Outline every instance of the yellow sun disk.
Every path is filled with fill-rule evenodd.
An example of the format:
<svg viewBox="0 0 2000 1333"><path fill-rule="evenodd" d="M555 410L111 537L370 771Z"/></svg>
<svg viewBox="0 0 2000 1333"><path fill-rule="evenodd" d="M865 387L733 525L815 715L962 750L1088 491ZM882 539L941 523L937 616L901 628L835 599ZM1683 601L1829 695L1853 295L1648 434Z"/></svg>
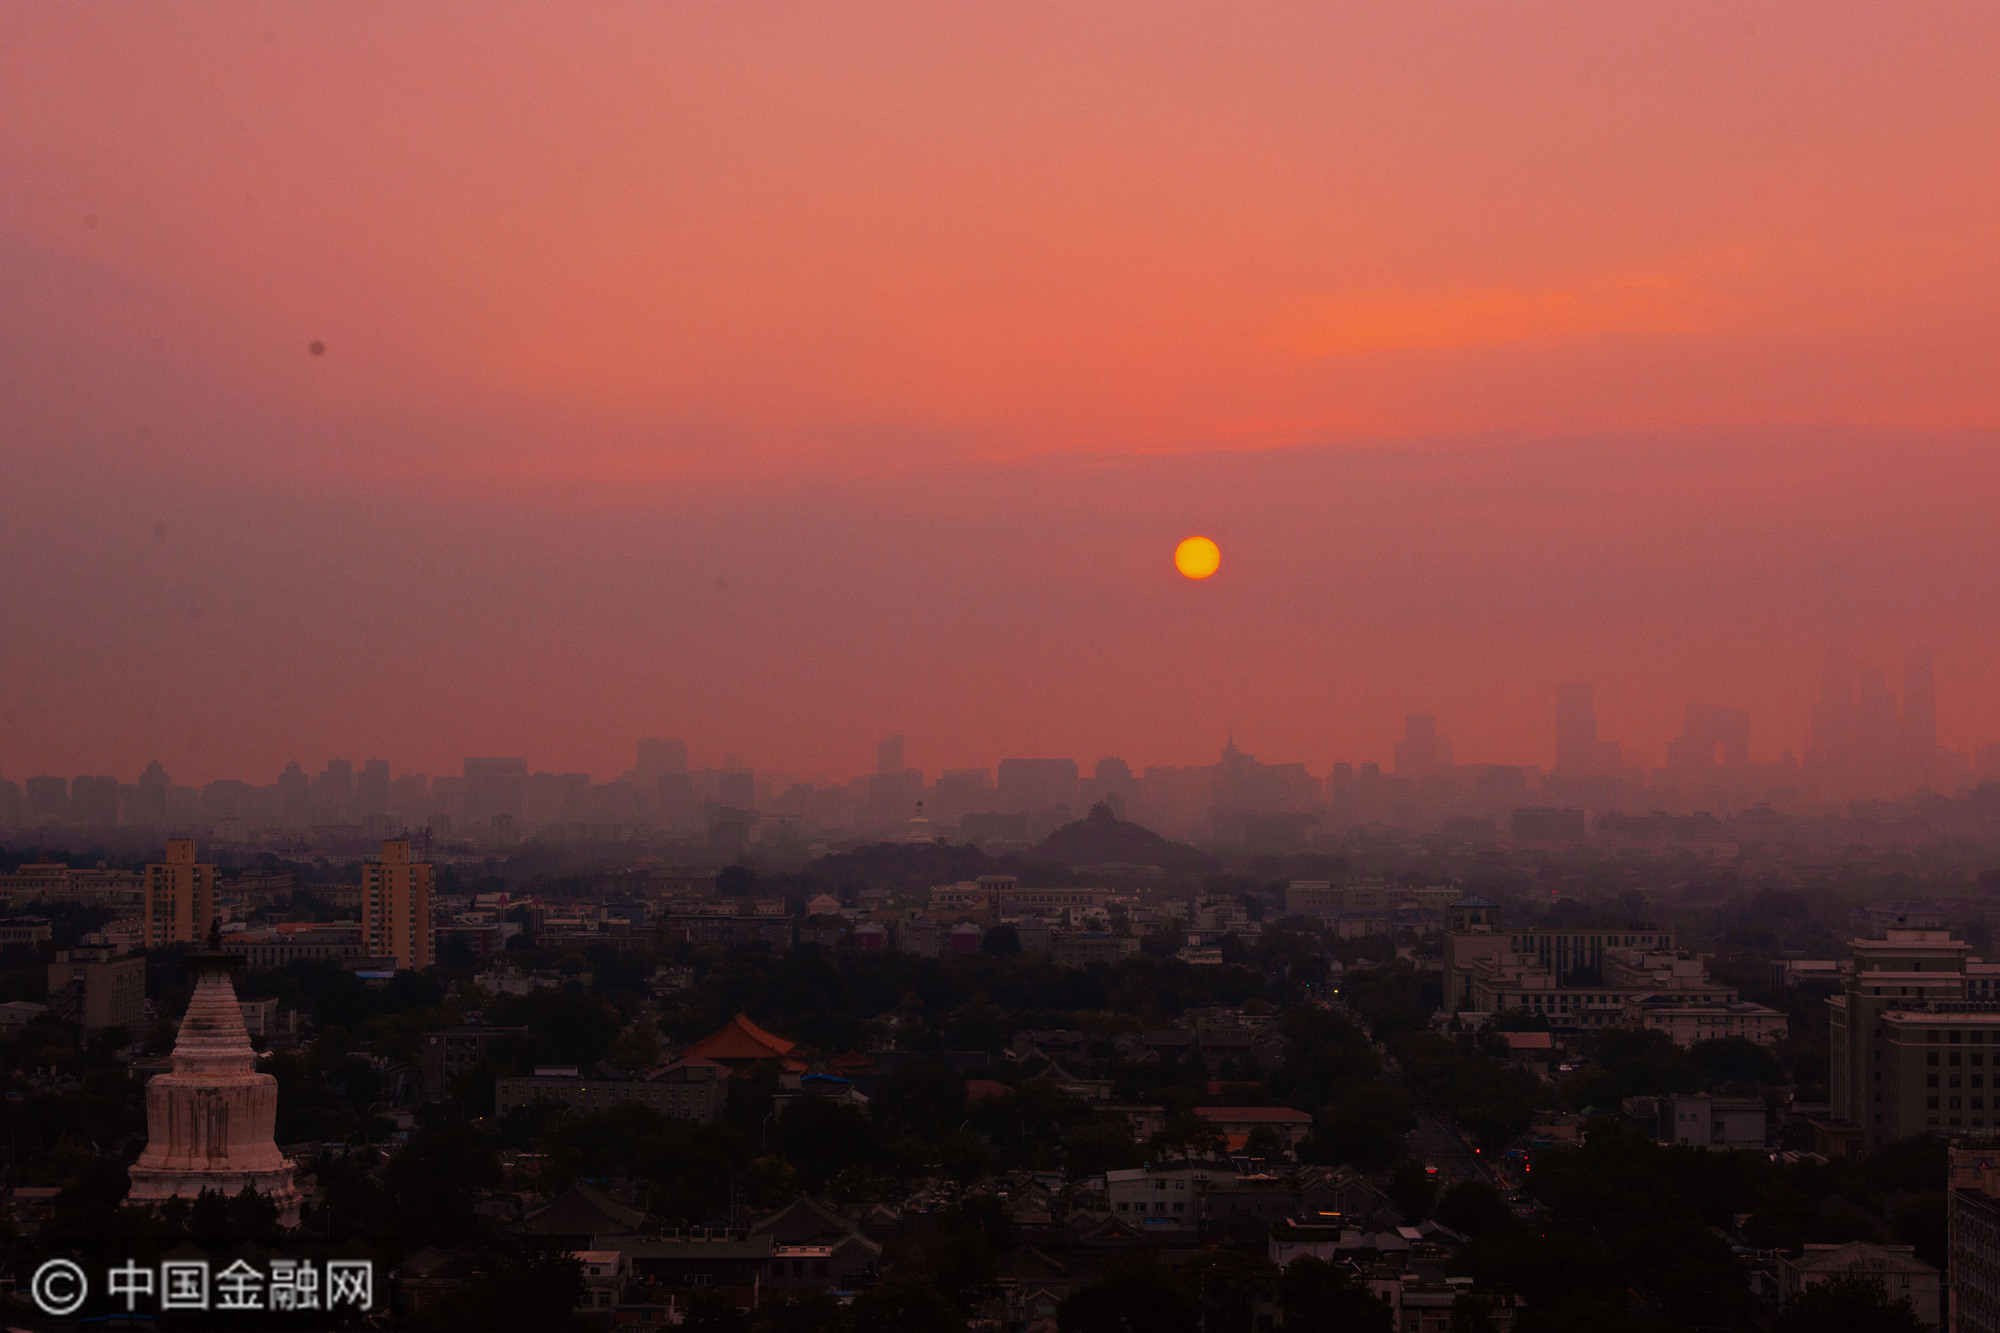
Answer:
<svg viewBox="0 0 2000 1333"><path fill-rule="evenodd" d="M1190 579L1206 579L1217 571L1220 561L1219 546L1212 540L1203 536L1192 536L1180 542L1175 551L1174 558L1175 565L1179 572Z"/></svg>

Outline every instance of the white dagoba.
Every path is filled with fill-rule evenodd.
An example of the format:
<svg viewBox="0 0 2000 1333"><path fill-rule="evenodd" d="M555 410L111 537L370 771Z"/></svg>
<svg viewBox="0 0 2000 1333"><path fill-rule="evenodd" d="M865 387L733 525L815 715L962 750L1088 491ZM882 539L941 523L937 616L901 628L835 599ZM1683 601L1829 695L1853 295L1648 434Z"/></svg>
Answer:
<svg viewBox="0 0 2000 1333"><path fill-rule="evenodd" d="M207 950L185 955L196 984L173 1051L171 1072L157 1075L146 1085L148 1144L129 1174L131 1204L157 1204L178 1196L192 1201L204 1188L235 1197L247 1184L277 1205L280 1225L291 1227L299 1224L300 1194L294 1182L294 1165L274 1144L277 1080L254 1069L255 1055L233 985L232 972L243 964L244 956L221 951L219 928L211 928Z"/></svg>

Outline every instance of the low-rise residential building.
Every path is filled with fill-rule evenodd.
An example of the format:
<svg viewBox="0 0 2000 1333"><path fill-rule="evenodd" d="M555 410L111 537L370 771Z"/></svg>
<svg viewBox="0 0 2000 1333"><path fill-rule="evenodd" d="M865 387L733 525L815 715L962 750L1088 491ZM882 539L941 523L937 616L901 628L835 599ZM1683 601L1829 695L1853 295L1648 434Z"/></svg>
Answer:
<svg viewBox="0 0 2000 1333"><path fill-rule="evenodd" d="M0 947L16 946L31 947L50 941L53 927L47 918L36 916L17 916L0 921Z"/></svg>
<svg viewBox="0 0 2000 1333"><path fill-rule="evenodd" d="M1224 1135L1231 1150L1240 1150L1247 1142L1250 1135L1258 1129L1268 1129L1274 1132L1287 1151L1296 1147L1312 1129L1312 1118L1308 1113L1285 1107L1224 1107L1202 1106L1193 1108L1193 1113L1214 1123Z"/></svg>
<svg viewBox="0 0 2000 1333"><path fill-rule="evenodd" d="M335 922L331 923L288 923L230 931L222 936L223 950L245 954L248 965L261 968L280 969L291 963L303 961L334 961L343 963L369 956L359 922Z"/></svg>
<svg viewBox="0 0 2000 1333"><path fill-rule="evenodd" d="M1788 1304L1809 1286L1838 1277L1861 1276L1880 1282L1890 1300L1908 1300L1920 1319L1929 1327L1938 1327L1942 1316L1942 1276L1937 1269L1915 1256L1913 1245L1880 1245L1863 1241L1853 1241L1840 1244L1807 1244L1798 1256L1782 1257L1777 1261L1780 1305Z"/></svg>
<svg viewBox="0 0 2000 1333"><path fill-rule="evenodd" d="M1735 1150L1764 1150L1769 1142L1769 1113L1762 1098L1717 1096L1699 1093L1664 1096L1658 1099L1658 1137L1661 1141L1705 1148Z"/></svg>
<svg viewBox="0 0 2000 1333"><path fill-rule="evenodd" d="M434 1103L445 1100L453 1081L477 1066L495 1042L526 1037L526 1027L467 1025L433 1030L425 1033L419 1055L420 1081L424 1100Z"/></svg>
<svg viewBox="0 0 2000 1333"><path fill-rule="evenodd" d="M2000 1148L1977 1145L1951 1147L1947 1218L1947 1273L1950 1305L1946 1325L1957 1333L2000 1333Z"/></svg>
<svg viewBox="0 0 2000 1333"><path fill-rule="evenodd" d="M118 954L107 946L58 951L47 971L50 1009L91 1031L117 1026L136 1032L144 1021L145 985L145 960L141 957Z"/></svg>
<svg viewBox="0 0 2000 1333"><path fill-rule="evenodd" d="M1666 1032L1676 1044L1685 1047L1707 1040L1735 1037L1766 1045L1774 1044L1788 1034L1788 1016L1766 1006L1747 1001L1671 994L1649 994L1628 999L1623 1011L1624 1026L1646 1028Z"/></svg>
<svg viewBox="0 0 2000 1333"><path fill-rule="evenodd" d="M670 1118L708 1125L719 1118L727 1104L728 1067L702 1058L689 1058L637 1077L611 1073L586 1077L574 1068L542 1068L528 1076L495 1079L495 1110L500 1116L538 1101L556 1101L584 1115L624 1103L640 1104Z"/></svg>

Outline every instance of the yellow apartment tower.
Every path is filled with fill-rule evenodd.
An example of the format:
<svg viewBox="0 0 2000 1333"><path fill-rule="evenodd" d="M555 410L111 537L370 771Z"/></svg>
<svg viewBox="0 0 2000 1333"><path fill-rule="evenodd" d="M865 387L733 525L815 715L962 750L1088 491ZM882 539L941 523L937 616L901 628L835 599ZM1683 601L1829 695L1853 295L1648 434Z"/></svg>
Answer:
<svg viewBox="0 0 2000 1333"><path fill-rule="evenodd" d="M145 947L151 948L178 942L199 943L205 939L216 914L215 897L217 869L213 863L197 863L193 839L168 840L165 864L149 864L146 877L143 919Z"/></svg>
<svg viewBox="0 0 2000 1333"><path fill-rule="evenodd" d="M432 865L412 862L408 839L384 840L379 861L364 866L363 893L363 939L369 956L395 959L399 969L425 969L434 962L431 910Z"/></svg>

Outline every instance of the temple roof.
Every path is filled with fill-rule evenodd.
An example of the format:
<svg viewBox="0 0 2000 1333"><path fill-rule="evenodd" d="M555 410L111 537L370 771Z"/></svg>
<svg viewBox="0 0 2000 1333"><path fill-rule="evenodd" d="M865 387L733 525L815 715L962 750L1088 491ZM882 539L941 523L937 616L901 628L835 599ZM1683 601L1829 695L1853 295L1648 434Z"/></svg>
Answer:
<svg viewBox="0 0 2000 1333"><path fill-rule="evenodd" d="M646 1212L619 1204L586 1183L579 1182L543 1207L527 1215L519 1224L518 1231L540 1234L574 1236L620 1235L637 1232L647 1219Z"/></svg>
<svg viewBox="0 0 2000 1333"><path fill-rule="evenodd" d="M714 1033L691 1046L684 1055L720 1061L781 1059L795 1048L796 1043L766 1032L740 1012Z"/></svg>

